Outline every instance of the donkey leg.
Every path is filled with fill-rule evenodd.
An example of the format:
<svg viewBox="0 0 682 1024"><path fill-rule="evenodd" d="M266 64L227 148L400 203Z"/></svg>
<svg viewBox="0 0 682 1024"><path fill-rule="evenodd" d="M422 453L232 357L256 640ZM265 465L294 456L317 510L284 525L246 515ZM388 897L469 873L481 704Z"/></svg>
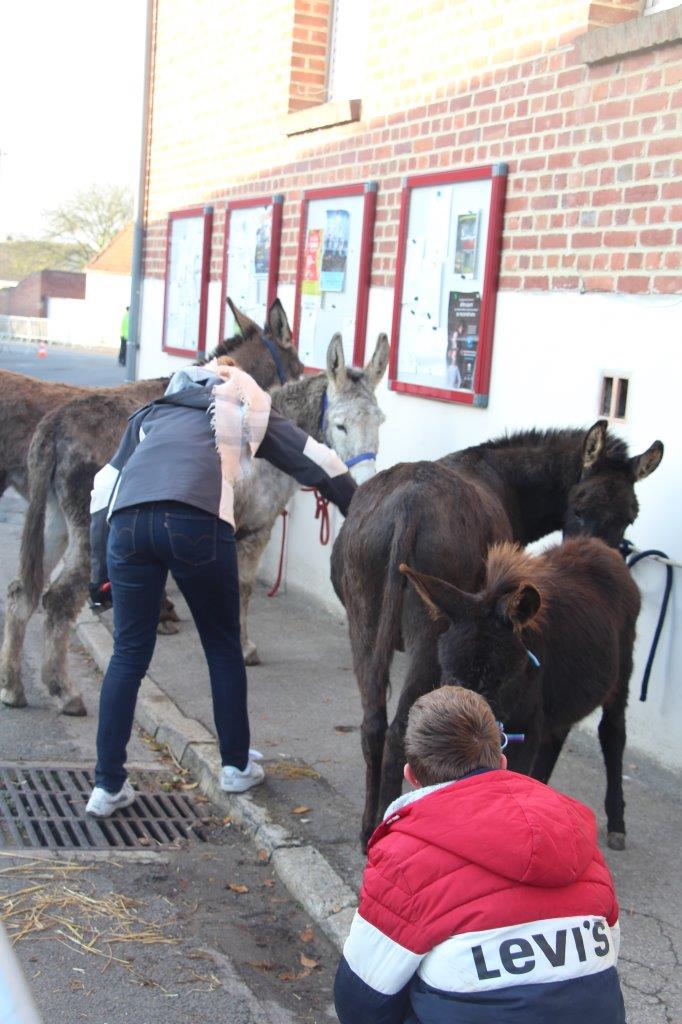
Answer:
<svg viewBox="0 0 682 1024"><path fill-rule="evenodd" d="M533 778L544 783L548 783L571 727L542 737L532 767L531 774Z"/></svg>
<svg viewBox="0 0 682 1024"><path fill-rule="evenodd" d="M88 526L69 523L69 542L62 569L43 595L43 604L46 614L42 672L42 680L51 695L65 697L61 710L64 715L81 716L87 713L82 697L72 684L68 676L67 665L68 642L71 629L77 615L86 598L89 573L89 545Z"/></svg>
<svg viewBox="0 0 682 1024"><path fill-rule="evenodd" d="M419 697L440 685L441 670L438 658L436 641L431 631L427 631L407 646L410 660L403 688L400 696L396 713L387 733L382 768L382 776L379 801L379 811L382 815L390 803L400 795L402 788L404 766L405 762L404 739L409 711L413 704Z"/></svg>
<svg viewBox="0 0 682 1024"><path fill-rule="evenodd" d="M0 701L8 706L23 707L26 702L21 676L22 652L27 625L37 606L42 585L24 574L9 584L6 603L3 644L0 653ZM47 579L62 555L66 544L66 531L64 519L55 500L50 498L47 506L42 579Z"/></svg>
<svg viewBox="0 0 682 1024"><path fill-rule="evenodd" d="M237 538L238 563L239 571L241 643L245 664L249 666L260 665L261 661L256 645L248 637L248 610L259 563L270 536L272 524L265 528L250 532L238 533Z"/></svg>
<svg viewBox="0 0 682 1024"><path fill-rule="evenodd" d="M607 781L605 808L607 819L607 845L613 850L623 850L625 846L625 826L624 817L625 805L622 781L622 772L623 756L626 739L625 704L621 703L616 706L604 706L598 732L606 769Z"/></svg>
<svg viewBox="0 0 682 1024"><path fill-rule="evenodd" d="M158 635L173 635L179 633L179 625L180 619L175 609L175 605L167 596L165 589L161 601L160 612L156 630Z"/></svg>

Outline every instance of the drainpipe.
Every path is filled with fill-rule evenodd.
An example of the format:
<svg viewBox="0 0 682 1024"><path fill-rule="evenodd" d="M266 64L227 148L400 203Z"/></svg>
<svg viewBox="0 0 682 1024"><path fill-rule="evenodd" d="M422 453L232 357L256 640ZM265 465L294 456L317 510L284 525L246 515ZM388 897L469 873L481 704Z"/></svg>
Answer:
<svg viewBox="0 0 682 1024"><path fill-rule="evenodd" d="M149 113L150 109L153 24L153 0L146 0L146 28L143 97L141 126L138 185L135 200L135 214L131 276L131 295L129 315L129 331L126 358L126 381L134 381L137 377L137 366L140 341L140 323L142 276L142 257L143 253L147 165Z"/></svg>

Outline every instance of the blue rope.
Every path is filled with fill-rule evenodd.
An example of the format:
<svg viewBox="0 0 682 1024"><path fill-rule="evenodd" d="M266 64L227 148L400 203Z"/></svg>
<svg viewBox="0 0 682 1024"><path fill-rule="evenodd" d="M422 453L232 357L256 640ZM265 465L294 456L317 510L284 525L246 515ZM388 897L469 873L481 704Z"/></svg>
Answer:
<svg viewBox="0 0 682 1024"><path fill-rule="evenodd" d="M642 680L639 700L643 703L647 698L649 681L660 637L665 620L673 583L673 570L671 565L666 565L666 583L663 598L653 639ZM627 566L631 569L640 561L648 557L656 556L666 559L670 558L660 550L652 549L632 554L633 544L624 538L620 546L621 553L626 561Z"/></svg>
<svg viewBox="0 0 682 1024"><path fill-rule="evenodd" d="M287 379L281 357L276 345L269 336L261 335L264 344L269 351L274 361L281 386L285 384Z"/></svg>

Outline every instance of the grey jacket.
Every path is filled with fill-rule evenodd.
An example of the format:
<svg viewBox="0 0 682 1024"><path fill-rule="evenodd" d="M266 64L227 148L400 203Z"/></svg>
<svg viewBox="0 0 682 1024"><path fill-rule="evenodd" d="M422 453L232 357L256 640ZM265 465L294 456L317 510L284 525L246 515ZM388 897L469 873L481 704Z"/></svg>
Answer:
<svg viewBox="0 0 682 1024"><path fill-rule="evenodd" d="M96 474L91 497L91 584L98 587L107 580L106 551L109 517L123 508L159 501L178 501L218 515L221 489L221 467L209 415L213 385L220 381L210 377L205 384L196 384L152 402L132 415L119 446L110 463ZM304 485L316 488L346 515L356 484L346 466L335 456L331 463L338 469L334 475L304 452L309 437L303 430L271 408L267 430L256 454Z"/></svg>

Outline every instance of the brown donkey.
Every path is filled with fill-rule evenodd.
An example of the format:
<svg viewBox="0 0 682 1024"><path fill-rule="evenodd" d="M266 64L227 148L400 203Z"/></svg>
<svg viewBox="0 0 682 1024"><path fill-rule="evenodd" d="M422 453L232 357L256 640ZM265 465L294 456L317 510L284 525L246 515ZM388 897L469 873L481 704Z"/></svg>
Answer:
<svg viewBox="0 0 682 1024"><path fill-rule="evenodd" d="M633 484L655 470L663 456L663 445L657 440L644 454L629 458L625 442L608 434L606 421L599 421L588 430L527 431L453 453L436 462L403 463L381 472L358 489L332 552L332 582L347 611L354 667L363 706L362 746L367 768L362 837L366 841L375 826L378 814L400 793L404 759L403 738L407 715L414 700L437 684L440 678L436 628L412 587L407 590L398 566L404 562L417 571L440 577L467 591L476 592L482 585L487 548L496 541L513 540L525 545L559 528L567 535L583 533L600 537L615 546L639 511ZM404 648L408 658L406 677L395 718L388 729L386 706L390 666L395 648Z"/></svg>
<svg viewBox="0 0 682 1024"><path fill-rule="evenodd" d="M401 567L415 586L437 628L443 631L438 644L443 683L460 683L484 696L509 732L526 734L524 743L510 745L506 751L509 767L547 783L571 727L601 705L602 709L599 736L607 773L606 809L608 846L619 851L625 847L624 802L622 784L622 765L626 734L625 714L640 594L620 554L597 539L572 538L534 557L509 543L494 545L488 553L484 586L476 593L468 593L438 578Z"/></svg>
<svg viewBox="0 0 682 1024"><path fill-rule="evenodd" d="M45 615L42 679L50 694L64 698L62 713L72 715L86 714L82 698L70 687L66 664L69 631L86 597L89 574L89 502L94 474L111 459L132 411L164 394L167 378L108 389L79 389L79 396L55 409L40 421L30 445L28 456L28 481L29 501L21 543L19 576L8 588L3 645L0 654L0 701L9 706L22 707L26 702L21 676L21 658L26 626L37 606L45 583L63 554L63 566L42 596ZM233 307L244 337L221 343L212 355L229 354L265 388L278 382L278 369L269 349L263 342L264 331ZM281 350L280 360L286 372L298 377L301 365L291 343L291 333L282 305L277 299L270 310L266 330Z"/></svg>

